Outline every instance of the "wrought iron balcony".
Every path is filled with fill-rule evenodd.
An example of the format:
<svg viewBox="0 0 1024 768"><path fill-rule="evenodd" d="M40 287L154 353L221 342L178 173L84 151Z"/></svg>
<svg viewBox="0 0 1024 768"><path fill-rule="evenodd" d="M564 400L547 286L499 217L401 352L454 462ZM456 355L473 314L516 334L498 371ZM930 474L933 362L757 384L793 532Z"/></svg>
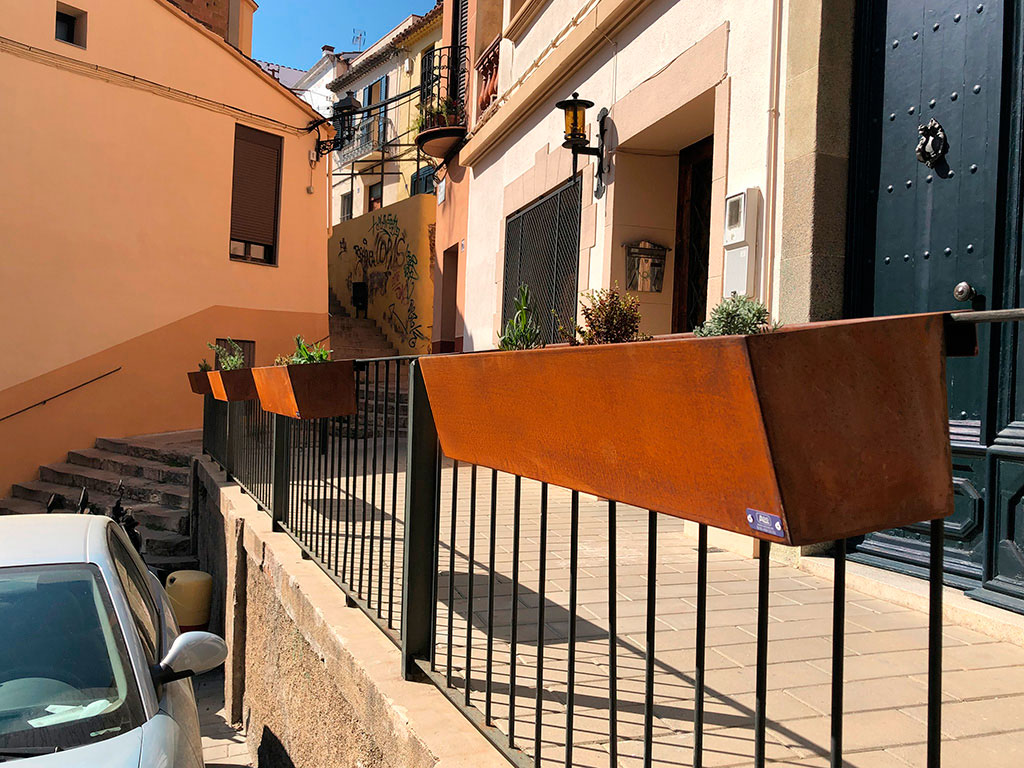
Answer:
<svg viewBox="0 0 1024 768"><path fill-rule="evenodd" d="M350 140L341 145L338 151L337 161L340 167L365 158L373 153L380 152L382 157L390 152L390 146L396 139L395 127L389 115L387 106L383 106L367 113L353 124Z"/></svg>
<svg viewBox="0 0 1024 768"><path fill-rule="evenodd" d="M467 130L466 95L468 84L467 57L467 47L456 45L435 48L429 56L425 56L422 67L420 94L420 113L416 139L417 146L427 155L440 158L447 157L464 137Z"/></svg>

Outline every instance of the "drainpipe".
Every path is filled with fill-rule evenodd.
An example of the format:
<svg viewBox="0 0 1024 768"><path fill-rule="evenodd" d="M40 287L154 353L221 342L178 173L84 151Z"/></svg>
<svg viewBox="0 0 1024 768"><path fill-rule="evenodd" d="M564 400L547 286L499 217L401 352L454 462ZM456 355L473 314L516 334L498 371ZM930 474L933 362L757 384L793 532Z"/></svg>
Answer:
<svg viewBox="0 0 1024 768"><path fill-rule="evenodd" d="M775 240L777 197L779 119L782 30L782 0L774 0L772 12L771 62L770 69L767 151L766 163L765 228L764 236L765 248L761 281L763 302L774 315L772 310L775 251Z"/></svg>

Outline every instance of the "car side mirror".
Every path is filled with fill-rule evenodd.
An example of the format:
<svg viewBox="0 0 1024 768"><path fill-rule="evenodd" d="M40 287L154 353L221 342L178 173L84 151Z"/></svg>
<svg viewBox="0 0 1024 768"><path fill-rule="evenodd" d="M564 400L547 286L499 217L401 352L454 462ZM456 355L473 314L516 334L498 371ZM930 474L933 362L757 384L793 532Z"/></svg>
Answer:
<svg viewBox="0 0 1024 768"><path fill-rule="evenodd" d="M212 633L200 631L191 631L180 634L175 640L163 660L151 670L154 683L158 685L186 678L212 670L223 663L227 656L227 647L223 639Z"/></svg>

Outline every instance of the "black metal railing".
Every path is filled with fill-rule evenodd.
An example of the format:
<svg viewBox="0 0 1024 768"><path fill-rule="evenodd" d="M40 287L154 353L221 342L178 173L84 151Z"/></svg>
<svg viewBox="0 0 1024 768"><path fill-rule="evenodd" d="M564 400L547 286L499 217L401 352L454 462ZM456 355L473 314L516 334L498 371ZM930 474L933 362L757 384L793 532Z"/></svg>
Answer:
<svg viewBox="0 0 1024 768"><path fill-rule="evenodd" d="M687 764L699 768L722 757L706 745L706 702L713 688L714 674L707 666L709 570L708 526L699 524L695 557L684 559L694 591L693 674L673 667L658 656L659 612L658 587L671 574L658 569L666 554L659 547L659 529L671 525L681 534L683 521L480 466L464 466L441 455L423 380L414 365L411 404L410 460L407 470L406 550L402 645L406 677L428 677L516 766L619 764L620 745L629 743L645 768L655 764L656 729L663 730L666 716L692 726L693 741ZM754 768L766 766L771 543L758 540L756 607L749 631L756 645L753 679L753 706L715 691L719 710L726 701L735 713L733 726L749 728ZM771 728L839 768L843 763L846 541L835 542L831 656L830 741L827 749L775 722ZM941 712L943 522L931 522L931 579L928 624L927 733L925 766L939 768ZM575 755L596 739L594 718L607 719L608 738L599 754ZM617 579L620 563L628 563L633 599L625 600ZM665 715L665 697L669 695L678 713ZM601 674L607 678L603 695L594 691ZM586 675L583 691L578 676L582 664ZM556 600L547 590L555 585L560 593ZM590 726L578 724L584 714Z"/></svg>
<svg viewBox="0 0 1024 768"><path fill-rule="evenodd" d="M771 573L770 542L758 541L758 562L748 568L750 589L745 630L755 646L749 684L752 701L715 686L718 669L709 659L708 593L723 595L720 571L712 570L720 551L709 546L707 525L698 525L696 542L682 538L682 520L484 467L461 464L442 455L427 393L414 357L355 361L357 411L346 417L300 420L260 413L256 404L234 404L231 419L223 405L206 400L203 448L233 474L316 564L402 649L403 675L432 681L514 765L619 764L620 757L674 764L681 745L658 742L675 725L689 737L684 765L720 764L722 746L708 745L713 728L747 733L754 768L766 766L769 730L838 766L843 765L844 661L846 634L845 542L836 542L831 613L829 741L825 746L768 718ZM939 768L941 713L943 523L932 521L928 629L926 766ZM672 628L688 635L686 642L659 649L659 636L673 615L665 602L682 601L680 586L690 607ZM693 654L691 667L676 660L680 645ZM599 755L592 743L597 732L603 737Z"/></svg>
<svg viewBox="0 0 1024 768"><path fill-rule="evenodd" d="M300 420L264 412L257 401L222 403L208 396L204 413L203 449L271 515L277 528L289 534L307 556L319 565L344 591L349 601L363 609L398 644L401 624L401 608L404 501L404 475L407 427L408 377L412 357L391 357L355 361L357 412L351 416Z"/></svg>
<svg viewBox="0 0 1024 768"><path fill-rule="evenodd" d="M273 482L274 415L262 410L257 400L228 403L228 454L233 479L266 510L272 507Z"/></svg>
<svg viewBox="0 0 1024 768"><path fill-rule="evenodd" d="M337 162L340 167L360 159L374 152L386 152L389 145L398 139L397 131L389 114L389 108L394 109L394 105L385 104L367 111L362 117L352 125L351 139L343 144L338 150Z"/></svg>
<svg viewBox="0 0 1024 768"><path fill-rule="evenodd" d="M216 399L207 393L204 397L204 411L202 441L203 452L207 454L223 467L227 468L228 464L227 444L228 436L228 403Z"/></svg>
<svg viewBox="0 0 1024 768"><path fill-rule="evenodd" d="M467 46L453 45L434 48L432 57L428 60L424 60L420 89L421 130L450 126L467 126L466 98L468 77L467 64Z"/></svg>

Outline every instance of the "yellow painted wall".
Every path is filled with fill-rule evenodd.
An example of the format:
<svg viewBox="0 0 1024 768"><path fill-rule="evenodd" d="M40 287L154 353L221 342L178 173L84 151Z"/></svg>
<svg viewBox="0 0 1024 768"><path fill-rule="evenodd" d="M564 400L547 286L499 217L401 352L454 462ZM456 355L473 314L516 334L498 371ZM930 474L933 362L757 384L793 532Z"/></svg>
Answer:
<svg viewBox="0 0 1024 768"><path fill-rule="evenodd" d="M429 354L433 319L433 300L435 264L434 243L436 200L433 195L417 195L373 212L336 225L328 245L328 271L331 290L353 315L351 282L365 280L369 285L370 298L367 316L375 320L393 346L402 354Z"/></svg>
<svg viewBox="0 0 1024 768"><path fill-rule="evenodd" d="M100 373L94 361L144 373L146 383L164 379L183 389L183 372L209 353L204 341L230 334L232 311L296 319L280 329L264 322L238 328L262 350L278 352L296 332L318 339L327 334L326 246L329 179L327 162L309 163L316 136L301 130L316 114L240 53L163 0L84 0L75 4L88 12L86 48L55 40L53 3L0 0L0 99L5 150L0 159L0 418ZM200 426L201 410L193 399L148 396L145 391L128 389L109 399L101 395L119 381L140 381L120 373L52 403L0 422L0 495L12 479L31 479L36 464L57 459L67 450L86 447L94 437ZM228 260L234 131L237 122L283 138L277 267ZM206 328L175 336L185 318L201 316L213 307L234 307L211 314ZM157 346L128 343L156 332Z"/></svg>

